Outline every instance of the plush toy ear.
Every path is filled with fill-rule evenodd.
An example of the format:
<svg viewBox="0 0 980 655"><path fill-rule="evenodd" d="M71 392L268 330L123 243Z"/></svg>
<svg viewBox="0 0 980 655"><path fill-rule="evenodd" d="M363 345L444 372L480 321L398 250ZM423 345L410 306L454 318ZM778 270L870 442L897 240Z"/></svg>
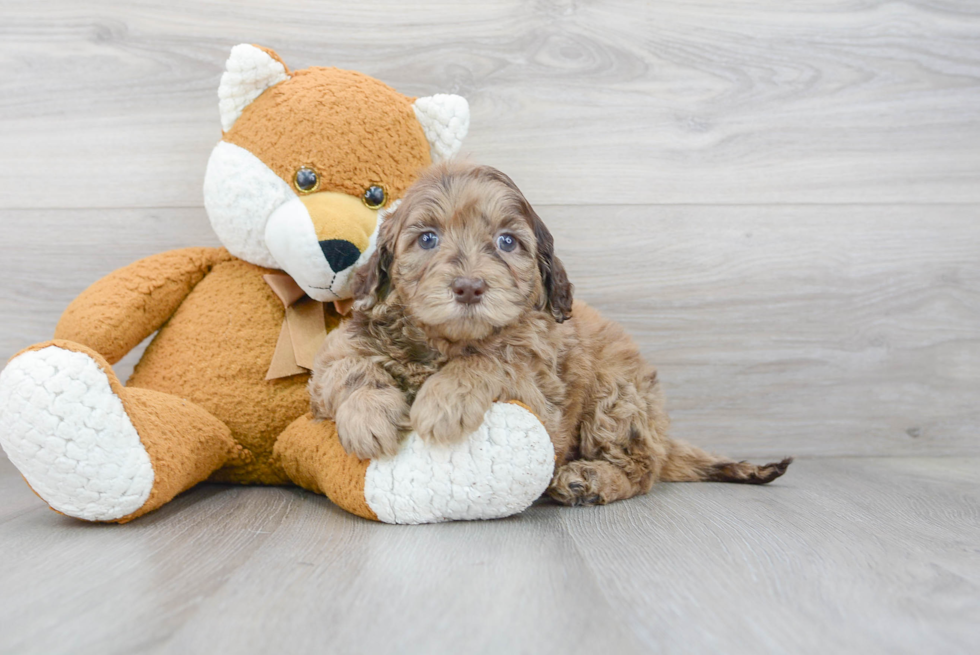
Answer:
<svg viewBox="0 0 980 655"><path fill-rule="evenodd" d="M435 163L451 158L459 152L469 127L469 109L468 102L460 96L449 94L438 94L416 99L413 105L417 117L429 142L431 159Z"/></svg>
<svg viewBox="0 0 980 655"><path fill-rule="evenodd" d="M290 77L285 66L274 52L250 44L241 44L232 48L229 58L226 63L226 70L222 75L218 92L222 129L227 132L234 124L246 106L256 99L264 90Z"/></svg>

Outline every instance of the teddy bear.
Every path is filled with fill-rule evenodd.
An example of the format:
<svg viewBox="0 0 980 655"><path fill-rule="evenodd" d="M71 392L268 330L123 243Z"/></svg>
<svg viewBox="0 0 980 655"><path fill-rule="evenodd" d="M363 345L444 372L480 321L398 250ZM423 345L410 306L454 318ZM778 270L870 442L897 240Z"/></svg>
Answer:
<svg viewBox="0 0 980 655"><path fill-rule="evenodd" d="M53 340L33 345L14 356L0 374L0 445L34 491L56 511L82 520L124 523L154 510L201 481L272 485L294 484L327 496L350 513L394 524L502 517L523 510L545 491L554 469L554 449L543 426L524 406L496 403L483 424L469 439L450 447L429 446L410 433L396 456L364 462L342 450L333 424L309 415L308 375L318 346L350 309L351 272L373 253L379 225L424 166L456 155L469 127L469 108L463 97L446 94L411 99L363 73L320 67L292 71L268 48L244 44L233 47L218 90L222 137L210 155L204 181L205 209L223 248L185 248L148 257L106 275L72 301L57 323ZM150 335L152 339L125 386L110 367Z"/></svg>

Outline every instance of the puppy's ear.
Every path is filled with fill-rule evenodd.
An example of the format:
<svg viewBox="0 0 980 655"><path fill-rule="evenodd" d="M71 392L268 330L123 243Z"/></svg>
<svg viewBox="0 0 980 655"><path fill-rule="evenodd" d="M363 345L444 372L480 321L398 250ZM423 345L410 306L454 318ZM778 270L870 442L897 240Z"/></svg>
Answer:
<svg viewBox="0 0 980 655"><path fill-rule="evenodd" d="M559 324L571 317L573 298L573 287L568 278L562 262L554 254L554 244L552 235L515 183L510 177L497 169L487 166L480 166L475 169L477 175L493 179L511 188L515 193L520 209L535 234L538 266L544 289L545 296L537 309L548 310Z"/></svg>
<svg viewBox="0 0 980 655"><path fill-rule="evenodd" d="M387 217L379 228L378 240L375 251L366 263L355 271L352 283L352 289L354 301L354 308L361 311L369 310L379 303L384 301L390 290L390 277L389 272L393 259L394 214Z"/></svg>
<svg viewBox="0 0 980 655"><path fill-rule="evenodd" d="M539 309L545 309L550 312L557 322L561 323L571 317L573 298L573 286L568 279L565 269L559 258L554 255L554 244L552 235L538 215L525 200L527 216L536 238L537 256L537 262L545 293L544 305Z"/></svg>

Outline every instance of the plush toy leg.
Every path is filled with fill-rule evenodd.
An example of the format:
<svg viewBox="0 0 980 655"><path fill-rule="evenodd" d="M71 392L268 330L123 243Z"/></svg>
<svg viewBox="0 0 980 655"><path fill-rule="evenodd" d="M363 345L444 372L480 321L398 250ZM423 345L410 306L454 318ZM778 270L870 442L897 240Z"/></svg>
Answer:
<svg viewBox="0 0 980 655"><path fill-rule="evenodd" d="M496 403L486 414L479 429L461 442L449 445L426 444L414 432L405 436L397 455L364 462L343 451L333 422L314 422L309 416L298 419L279 437L275 449L278 460L290 479L304 488L326 495L343 509L363 517L388 523L413 524L460 520L500 518L522 512L546 490L554 472L555 452L544 426L529 410L516 404Z"/></svg>
<svg viewBox="0 0 980 655"><path fill-rule="evenodd" d="M327 421L316 421L308 414L294 421L277 440L274 452L277 459L288 477L296 484L310 491L328 496L336 504L346 511L371 520L379 520L365 499L364 489L366 472L370 462L348 454L341 446L334 423Z"/></svg>
<svg viewBox="0 0 980 655"><path fill-rule="evenodd" d="M125 388L102 357L86 347L67 341L52 341L35 346L15 356L0 374L0 445L34 491L56 511L84 520L126 522L161 506L182 491L203 480L230 459L242 455L225 425L200 407L179 398L150 390Z"/></svg>

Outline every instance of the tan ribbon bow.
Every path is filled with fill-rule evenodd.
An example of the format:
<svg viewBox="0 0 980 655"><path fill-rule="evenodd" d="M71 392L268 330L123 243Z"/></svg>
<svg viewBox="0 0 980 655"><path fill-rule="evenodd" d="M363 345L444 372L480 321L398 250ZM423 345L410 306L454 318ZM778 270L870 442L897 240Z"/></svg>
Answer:
<svg viewBox="0 0 980 655"><path fill-rule="evenodd" d="M326 318L324 304L309 297L289 275L274 273L263 275L264 279L285 307L285 315L271 364L266 375L266 380L272 380L312 371L315 356L327 333ZM337 313L343 315L349 312L352 304L351 300L334 301Z"/></svg>

